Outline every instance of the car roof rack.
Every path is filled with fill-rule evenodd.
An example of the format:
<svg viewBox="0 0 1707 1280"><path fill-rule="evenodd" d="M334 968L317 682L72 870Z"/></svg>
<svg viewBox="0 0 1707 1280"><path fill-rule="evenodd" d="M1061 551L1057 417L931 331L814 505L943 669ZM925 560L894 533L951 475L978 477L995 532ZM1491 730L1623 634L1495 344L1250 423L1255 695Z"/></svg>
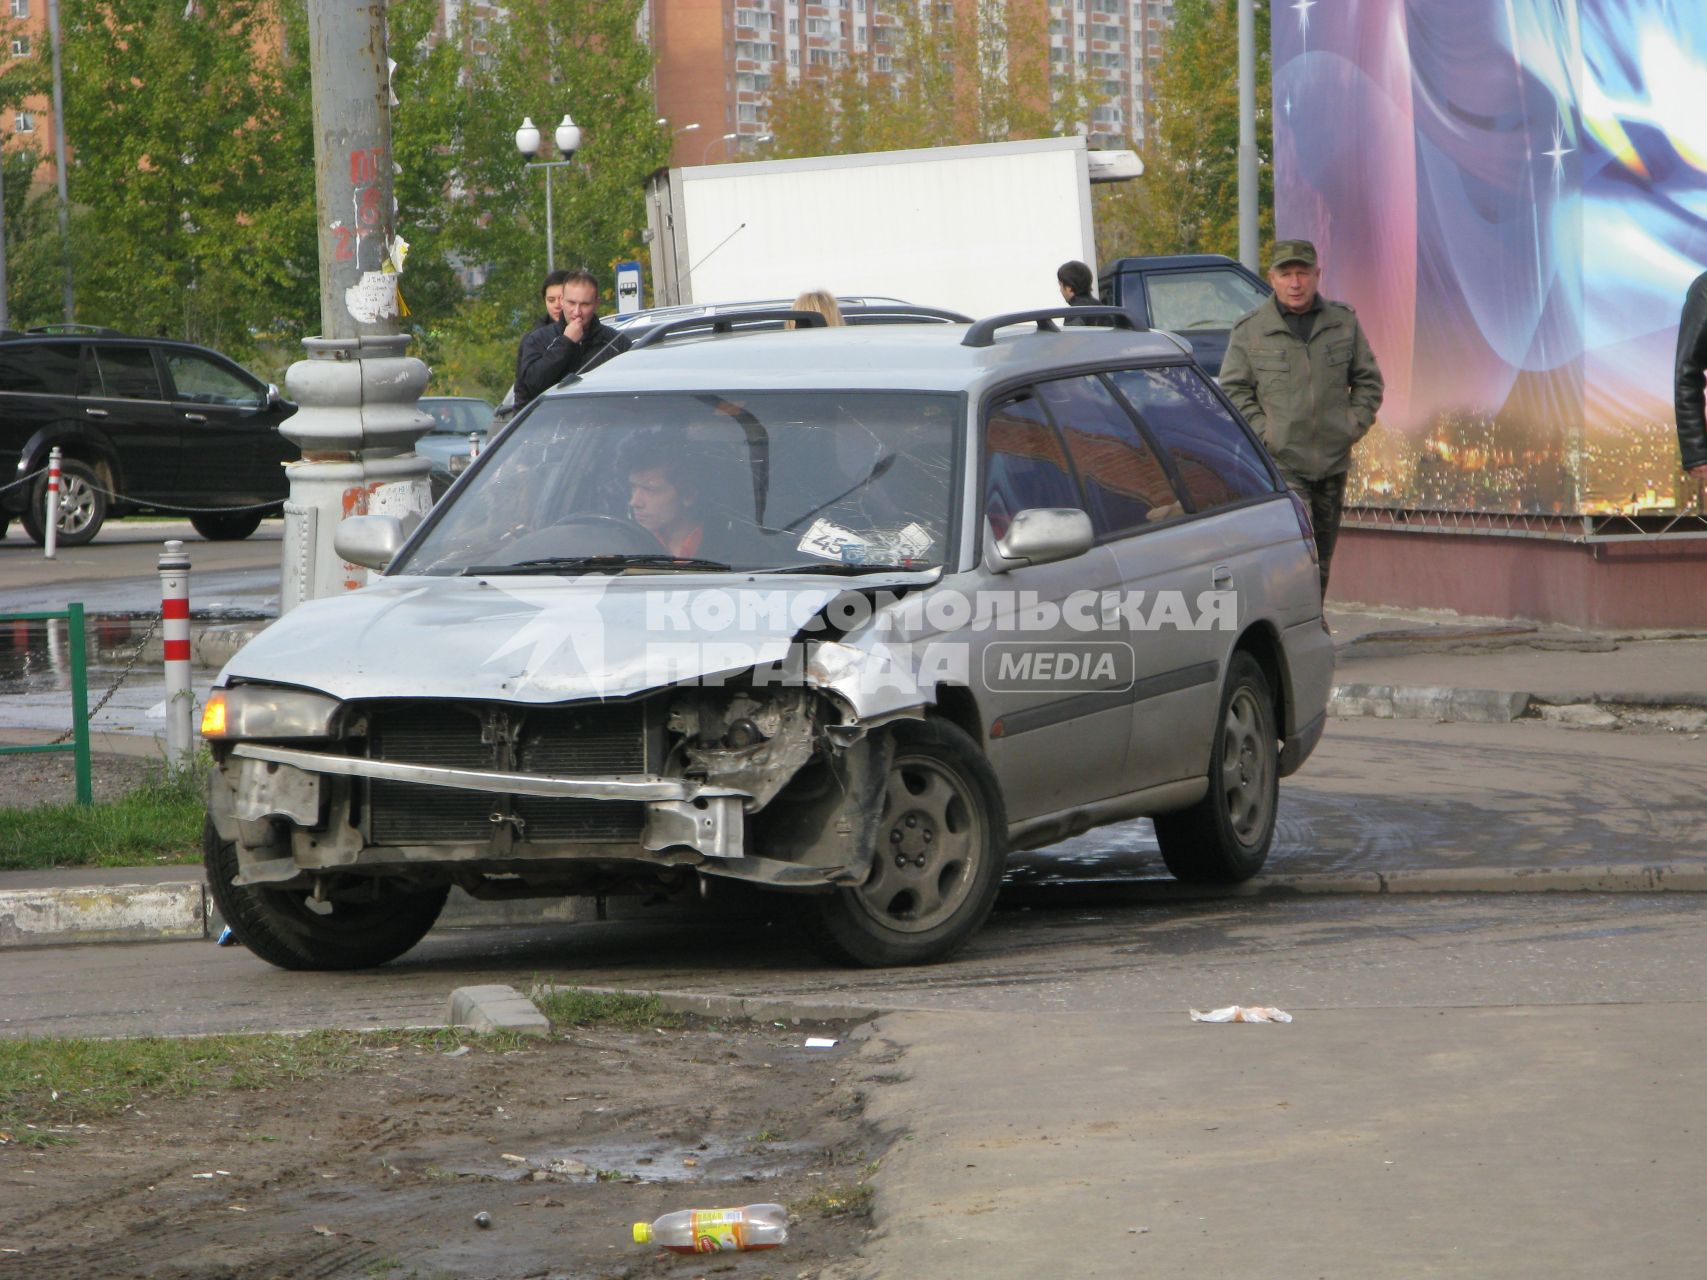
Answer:
<svg viewBox="0 0 1707 1280"><path fill-rule="evenodd" d="M962 339L961 345L969 347L986 347L993 345L995 331L1011 325L1036 322L1037 332L1060 332L1054 320L1069 319L1090 321L1107 320L1113 328L1123 328L1129 331L1148 331L1145 327L1137 324L1128 312L1113 306L1062 306L994 315L974 322Z"/></svg>
<svg viewBox="0 0 1707 1280"><path fill-rule="evenodd" d="M649 330L634 341L631 351L662 343L668 338L684 332L696 331L724 334L747 328L773 328L791 320L799 327L824 327L827 319L820 313L789 308L729 313L684 318L667 322Z"/></svg>
<svg viewBox="0 0 1707 1280"><path fill-rule="evenodd" d="M56 336L74 335L81 336L130 336L117 329L80 323L59 323L30 327L24 332L29 335Z"/></svg>

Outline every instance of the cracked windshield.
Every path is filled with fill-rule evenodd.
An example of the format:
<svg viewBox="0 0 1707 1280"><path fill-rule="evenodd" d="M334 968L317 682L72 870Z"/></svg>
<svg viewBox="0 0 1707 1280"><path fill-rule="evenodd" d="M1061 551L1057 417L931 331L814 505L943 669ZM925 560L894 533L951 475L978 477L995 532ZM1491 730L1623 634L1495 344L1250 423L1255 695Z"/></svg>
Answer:
<svg viewBox="0 0 1707 1280"><path fill-rule="evenodd" d="M571 397L541 404L490 451L419 546L398 564L396 573L431 574L671 570L677 568L854 572L885 568L927 569L941 565L947 557L955 490L958 396L889 392L811 392L741 395L670 393Z"/></svg>

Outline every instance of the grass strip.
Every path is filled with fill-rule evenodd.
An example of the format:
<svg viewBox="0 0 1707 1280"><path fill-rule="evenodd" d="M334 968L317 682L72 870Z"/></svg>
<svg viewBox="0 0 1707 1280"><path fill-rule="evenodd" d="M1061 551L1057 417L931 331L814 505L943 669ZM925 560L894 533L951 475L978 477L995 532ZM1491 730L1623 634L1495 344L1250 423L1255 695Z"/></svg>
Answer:
<svg viewBox="0 0 1707 1280"><path fill-rule="evenodd" d="M570 987L537 985L531 994L532 1001L556 1027L569 1025L607 1027L624 1030L641 1030L657 1028L676 1028L686 1025L686 1019L680 1015L666 1011L658 996L618 993L593 993Z"/></svg>
<svg viewBox="0 0 1707 1280"><path fill-rule="evenodd" d="M398 1051L445 1052L465 1045L496 1053L538 1046L512 1033L479 1035L457 1028L400 1032L317 1031L304 1034L221 1035L185 1038L92 1039L86 1038L0 1040L0 1143L36 1147L76 1140L79 1125L91 1124L151 1100L210 1096L229 1091L260 1091L330 1075L375 1070L395 1061Z"/></svg>
<svg viewBox="0 0 1707 1280"><path fill-rule="evenodd" d="M198 862L205 809L199 770L162 771L158 777L119 798L86 806L72 804L0 809L0 870L30 870L64 866L114 867Z"/></svg>

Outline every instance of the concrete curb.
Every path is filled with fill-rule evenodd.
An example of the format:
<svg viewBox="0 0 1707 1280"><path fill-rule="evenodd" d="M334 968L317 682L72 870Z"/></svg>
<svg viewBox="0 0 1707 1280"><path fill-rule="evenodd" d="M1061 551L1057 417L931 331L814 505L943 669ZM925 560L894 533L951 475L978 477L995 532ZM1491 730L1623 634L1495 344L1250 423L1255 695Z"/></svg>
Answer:
<svg viewBox="0 0 1707 1280"><path fill-rule="evenodd" d="M1328 715L1338 717L1370 717L1386 719L1417 719L1458 721L1477 723L1507 723L1525 717L1533 696L1525 692L1467 689L1444 686L1415 686L1348 683L1332 687L1328 704Z"/></svg>
<svg viewBox="0 0 1707 1280"><path fill-rule="evenodd" d="M549 1036L550 1022L529 999L509 985L490 984L456 988L450 995L447 1006L446 1025L466 1027L476 1032L510 1031L540 1037Z"/></svg>
<svg viewBox="0 0 1707 1280"><path fill-rule="evenodd" d="M1118 882L1118 889L1164 902L1294 895L1596 893L1707 892L1707 865L1609 865L1555 868L1435 868L1411 871L1283 874L1260 876L1237 886L1191 885L1160 877ZM199 941L217 936L224 925L202 881L143 885L83 886L55 889L0 891L0 949L114 942ZM436 929L588 923L605 918L590 899L527 899L495 904L473 901L455 890ZM685 1005L674 1011L758 1018L780 1016L762 1002L741 1002L736 1006Z"/></svg>

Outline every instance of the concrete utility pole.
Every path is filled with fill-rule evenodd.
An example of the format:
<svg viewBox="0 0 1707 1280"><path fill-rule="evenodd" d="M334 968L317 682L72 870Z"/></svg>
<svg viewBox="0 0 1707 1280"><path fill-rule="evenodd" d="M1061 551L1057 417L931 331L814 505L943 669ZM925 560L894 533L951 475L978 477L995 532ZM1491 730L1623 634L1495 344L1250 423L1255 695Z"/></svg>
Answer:
<svg viewBox="0 0 1707 1280"><path fill-rule="evenodd" d="M336 524L348 515L387 514L412 527L431 505L430 464L411 451L432 420L417 407L429 373L423 362L405 355L410 337L399 333L397 284L403 250L395 234L389 114L391 98L383 0L310 0L308 7L314 119L322 336L304 340L307 357L287 370L286 391L301 407L280 429L303 449L303 460L289 467L281 612L305 600L365 586L368 571L343 561L332 548Z"/></svg>
<svg viewBox="0 0 1707 1280"><path fill-rule="evenodd" d="M72 261L70 244L66 154L63 120L63 98L60 27L57 0L48 0L47 8L50 36L52 75L52 102L59 226L63 267L63 318L67 325L75 321Z"/></svg>
<svg viewBox="0 0 1707 1280"><path fill-rule="evenodd" d="M1240 261L1249 269L1260 274L1258 218L1258 162L1255 135L1255 42L1253 0L1238 0L1238 58L1239 142L1237 158L1239 238Z"/></svg>

